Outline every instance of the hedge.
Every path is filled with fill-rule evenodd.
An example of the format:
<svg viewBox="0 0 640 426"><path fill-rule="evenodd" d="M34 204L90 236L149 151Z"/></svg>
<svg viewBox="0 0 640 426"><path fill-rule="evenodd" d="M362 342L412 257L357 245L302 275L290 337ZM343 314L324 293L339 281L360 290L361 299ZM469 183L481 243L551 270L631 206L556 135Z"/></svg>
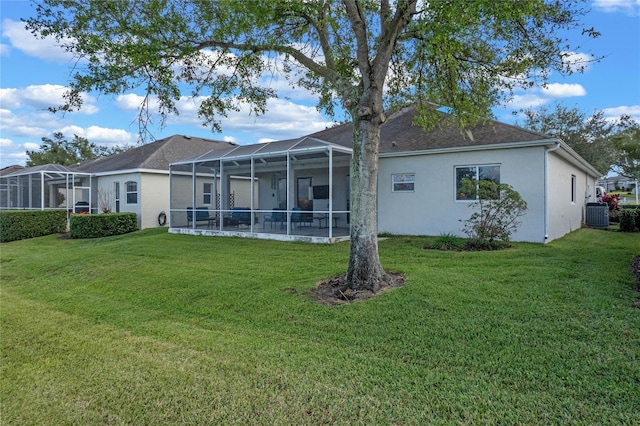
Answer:
<svg viewBox="0 0 640 426"><path fill-rule="evenodd" d="M0 212L0 242L7 242L37 237L58 233L63 233L66 229L67 212L63 210L4 210Z"/></svg>
<svg viewBox="0 0 640 426"><path fill-rule="evenodd" d="M137 230L137 215L134 213L107 213L103 214L97 214L85 215L83 214L71 215L70 220L70 237L75 239L82 238L96 238L129 233Z"/></svg>
<svg viewBox="0 0 640 426"><path fill-rule="evenodd" d="M620 231L625 232L634 232L640 229L640 206L623 206L619 211Z"/></svg>

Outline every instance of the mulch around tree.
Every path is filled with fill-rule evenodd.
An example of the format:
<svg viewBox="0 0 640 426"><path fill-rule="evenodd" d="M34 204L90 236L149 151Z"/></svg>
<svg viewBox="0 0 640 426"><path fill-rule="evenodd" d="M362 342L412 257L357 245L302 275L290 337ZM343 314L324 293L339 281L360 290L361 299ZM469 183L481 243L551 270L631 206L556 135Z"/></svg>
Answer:
<svg viewBox="0 0 640 426"><path fill-rule="evenodd" d="M405 279L404 275L392 272L387 272L379 290L375 292L364 290L354 290L347 285L345 279L345 275L336 276L319 282L311 291L311 295L315 300L328 305L333 306L351 303L356 301L369 299L391 289L400 287L404 285Z"/></svg>

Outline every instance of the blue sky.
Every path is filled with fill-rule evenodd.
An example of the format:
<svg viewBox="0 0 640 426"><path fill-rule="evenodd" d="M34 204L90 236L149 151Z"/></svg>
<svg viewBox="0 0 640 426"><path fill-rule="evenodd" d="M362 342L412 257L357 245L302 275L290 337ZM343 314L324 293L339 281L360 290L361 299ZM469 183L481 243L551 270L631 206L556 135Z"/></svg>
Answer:
<svg viewBox="0 0 640 426"><path fill-rule="evenodd" d="M59 105L73 64L69 55L49 40L35 39L19 20L33 14L29 1L0 0L0 168L15 164L25 165L26 150L38 149L42 137L50 137L59 130L71 139L75 133L99 145L137 144L136 109L140 101L140 92L131 92L115 98L94 93L86 94L83 110L62 116L48 112L47 108ZM605 57L602 61L589 65L584 73L567 76L552 74L548 88L536 88L517 93L512 102L494 110L496 117L503 122L516 123L519 117L511 112L525 108L552 105L556 102L571 108L575 106L589 115L598 109L613 120L626 113L640 121L640 0L592 0L590 13L584 18L585 27L593 27L602 34L600 38L586 40L574 54L580 55L590 53ZM281 80L273 82L280 90L278 99L270 100L265 116L255 117L244 111L231 114L222 124L222 133L214 133L201 126L201 120L195 114L192 102L186 98L180 103L181 116L169 118L166 127L150 126L156 140L175 134L184 134L244 144L296 137L323 129L333 121L315 110L315 97L303 90L290 90Z"/></svg>

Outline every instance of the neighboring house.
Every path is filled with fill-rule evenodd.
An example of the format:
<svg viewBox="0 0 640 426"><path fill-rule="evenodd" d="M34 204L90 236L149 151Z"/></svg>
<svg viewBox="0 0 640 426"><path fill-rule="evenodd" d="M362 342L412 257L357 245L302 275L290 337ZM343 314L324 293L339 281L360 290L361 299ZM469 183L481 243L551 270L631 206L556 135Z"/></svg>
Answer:
<svg viewBox="0 0 640 426"><path fill-rule="evenodd" d="M565 143L557 138L491 120L460 130L443 114L440 123L434 130L426 131L414 124L416 110L410 106L390 115L381 130L378 179L378 231L395 234L436 235L447 233L462 235L463 222L471 215L471 200L457 189L461 179L467 177L495 180L513 186L528 204L526 215L521 218L522 225L513 236L513 241L548 242L580 227L584 221L586 202L595 201L595 188L600 174ZM184 220L184 206L172 204L171 232L218 235L242 235L260 238L301 239L312 241L336 241L348 235L350 197L349 192L349 165L352 143L352 124L344 124L292 141L282 141L231 148L180 161L173 166L177 168L210 167L219 171L223 183L229 173L258 179L257 202L245 207L253 212L251 222L244 228L234 228L221 221L204 229ZM275 229L271 222L274 208L285 209L285 223ZM298 209L308 212L311 225L308 229L296 224ZM229 213L222 205L221 214ZM323 225L329 229L319 232Z"/></svg>
<svg viewBox="0 0 640 426"><path fill-rule="evenodd" d="M226 149L236 145L229 142L223 142L188 136L175 135L170 137L136 147L115 155L93 159L77 165L77 169L91 174L93 182L92 189L92 212L99 213L108 210L112 212L133 212L137 214L140 229L159 226L159 214L169 210L169 165L178 160L218 149ZM250 180L233 178L232 191L236 198L235 202L248 203ZM205 188L201 186L199 199L202 204L206 203L215 208L215 199L202 193ZM209 194L214 191L209 186ZM194 192L190 188L189 193Z"/></svg>
<svg viewBox="0 0 640 426"><path fill-rule="evenodd" d="M599 185L605 188L606 192L620 191L624 191L633 192L636 185L636 181L634 179L618 175L618 176L605 177L599 180Z"/></svg>
<svg viewBox="0 0 640 426"><path fill-rule="evenodd" d="M196 197L197 205L214 208L221 203L215 195L220 193L219 182L211 169L198 171L198 187L185 188L186 195L177 190L171 191L169 183L169 165L174 161L218 149L226 149L237 146L232 143L178 135L170 137L137 147L118 154L89 160L71 167L52 164L25 168L17 166L2 171L0 178L0 209L58 209L73 212L133 212L137 214L139 229L160 226L160 213L169 211L169 192L176 199ZM231 176L225 189L230 205L237 203L250 204L251 182L249 178ZM179 181L180 173L176 173L174 182ZM190 183L192 174L188 172Z"/></svg>

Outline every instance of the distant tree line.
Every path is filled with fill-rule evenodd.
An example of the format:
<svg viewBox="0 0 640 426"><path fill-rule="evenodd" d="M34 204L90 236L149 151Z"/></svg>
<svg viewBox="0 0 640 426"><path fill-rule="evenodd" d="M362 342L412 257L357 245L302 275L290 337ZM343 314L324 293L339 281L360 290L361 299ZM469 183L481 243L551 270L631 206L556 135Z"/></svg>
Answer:
<svg viewBox="0 0 640 426"><path fill-rule="evenodd" d="M53 134L53 138L45 137L41 137L42 143L38 150L27 150L26 153L28 157L26 164L28 167L48 164L58 164L68 166L98 157L116 154L125 151L132 147L128 145L109 147L98 145L91 142L86 138L74 134L73 140L67 140L63 133L57 132Z"/></svg>
<svg viewBox="0 0 640 426"><path fill-rule="evenodd" d="M606 118L602 111L595 111L590 117L576 108L569 108L556 104L554 110L546 107L524 110L525 122L523 126L534 131L559 137L600 172L606 174L611 170L622 176L634 179L640 179L640 124L628 115L623 115L618 119L612 121Z"/></svg>

